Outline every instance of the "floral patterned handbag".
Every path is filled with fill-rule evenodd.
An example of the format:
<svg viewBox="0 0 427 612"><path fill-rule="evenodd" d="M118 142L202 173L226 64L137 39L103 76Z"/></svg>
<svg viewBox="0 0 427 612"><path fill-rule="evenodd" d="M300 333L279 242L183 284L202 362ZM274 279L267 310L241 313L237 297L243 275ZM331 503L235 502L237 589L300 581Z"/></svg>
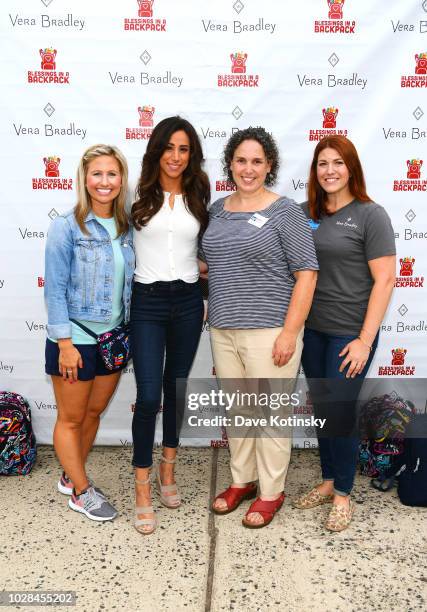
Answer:
<svg viewBox="0 0 427 612"><path fill-rule="evenodd" d="M82 324L74 319L69 319L89 335L96 340L98 350L106 368L113 372L123 369L127 364L131 356L130 341L130 331L128 325L122 324L109 331L105 332L99 336Z"/></svg>

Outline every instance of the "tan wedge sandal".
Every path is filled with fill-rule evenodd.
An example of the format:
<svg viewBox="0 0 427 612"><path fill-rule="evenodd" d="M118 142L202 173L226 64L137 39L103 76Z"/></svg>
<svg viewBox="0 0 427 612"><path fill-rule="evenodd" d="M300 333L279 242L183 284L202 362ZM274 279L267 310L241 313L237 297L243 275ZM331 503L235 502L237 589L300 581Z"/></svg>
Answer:
<svg viewBox="0 0 427 612"><path fill-rule="evenodd" d="M162 485L160 475L160 468L158 468L157 473L157 484L161 503L166 507L170 509L174 509L178 508L181 504L181 498L177 489L176 483L169 485ZM161 460L162 462L170 464L174 464L176 461L176 459L171 459L167 458L162 455ZM164 495L170 492L176 492L170 495Z"/></svg>
<svg viewBox="0 0 427 612"><path fill-rule="evenodd" d="M135 517L134 526L137 531L143 535L150 535L155 531L157 523L156 517L143 519L138 519L138 514L142 514L155 513L152 505L143 507L141 506L135 506ZM139 480L135 478L135 483L138 484L145 485L150 483L150 477L145 480Z"/></svg>

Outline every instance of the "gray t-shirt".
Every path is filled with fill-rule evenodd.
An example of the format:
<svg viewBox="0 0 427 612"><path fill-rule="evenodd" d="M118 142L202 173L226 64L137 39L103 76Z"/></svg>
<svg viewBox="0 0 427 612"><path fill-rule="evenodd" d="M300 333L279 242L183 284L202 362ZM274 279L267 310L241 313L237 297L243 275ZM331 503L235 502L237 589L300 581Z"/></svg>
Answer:
<svg viewBox="0 0 427 612"><path fill-rule="evenodd" d="M319 266L318 278L312 306L306 324L307 328L334 335L359 335L363 323L373 282L367 261L396 253L394 232L389 217L384 208L375 203L364 203L354 200L331 216L323 216L318 223L309 218L308 202L301 204L312 230Z"/></svg>
<svg viewBox="0 0 427 612"><path fill-rule="evenodd" d="M202 240L202 257L207 261L209 268L209 322L214 328L249 329L282 327L295 282L293 273L300 270L318 270L311 232L300 206L292 200L282 197L258 213L248 212L231 212L224 210L224 197L218 200L209 208L209 224Z"/></svg>

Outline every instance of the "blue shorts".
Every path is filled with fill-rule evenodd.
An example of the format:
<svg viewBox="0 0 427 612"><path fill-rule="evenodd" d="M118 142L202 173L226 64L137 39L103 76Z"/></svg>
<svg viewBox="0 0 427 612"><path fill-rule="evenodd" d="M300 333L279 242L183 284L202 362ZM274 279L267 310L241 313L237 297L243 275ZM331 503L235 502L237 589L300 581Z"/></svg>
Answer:
<svg viewBox="0 0 427 612"><path fill-rule="evenodd" d="M74 344L75 348L79 351L83 361L83 368L78 368L78 380L85 381L93 380L97 376L103 376L113 374L120 370L111 371L107 369L99 353L96 345ZM49 375L62 376L59 370L58 364L59 354L59 348L57 343L47 339L45 351L45 372Z"/></svg>

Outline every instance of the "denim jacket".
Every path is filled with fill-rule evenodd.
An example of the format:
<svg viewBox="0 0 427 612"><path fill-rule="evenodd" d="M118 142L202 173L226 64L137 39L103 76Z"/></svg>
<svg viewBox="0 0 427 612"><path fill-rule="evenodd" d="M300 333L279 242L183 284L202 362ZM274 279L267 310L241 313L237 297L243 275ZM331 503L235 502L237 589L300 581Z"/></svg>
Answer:
<svg viewBox="0 0 427 612"><path fill-rule="evenodd" d="M67 338L71 337L71 327L70 318L99 322L108 322L112 315L112 300L114 271L113 250L111 240L107 231L96 219L91 211L84 222L90 234L83 234L75 218L73 210L55 218L48 232L45 254L45 285L44 290L48 313L47 333L52 339ZM123 293L123 301L126 323L129 319L131 291L135 262L131 227L128 232L121 237L121 246L125 267L125 279Z"/></svg>

